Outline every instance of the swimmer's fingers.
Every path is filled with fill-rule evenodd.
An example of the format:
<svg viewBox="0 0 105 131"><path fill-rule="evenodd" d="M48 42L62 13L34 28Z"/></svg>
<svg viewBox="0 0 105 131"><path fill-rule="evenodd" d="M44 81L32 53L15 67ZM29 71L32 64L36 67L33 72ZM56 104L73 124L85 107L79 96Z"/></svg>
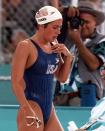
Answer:
<svg viewBox="0 0 105 131"><path fill-rule="evenodd" d="M38 129L41 125L41 121L38 117L30 116L26 116L27 124L27 126L33 126L35 124Z"/></svg>

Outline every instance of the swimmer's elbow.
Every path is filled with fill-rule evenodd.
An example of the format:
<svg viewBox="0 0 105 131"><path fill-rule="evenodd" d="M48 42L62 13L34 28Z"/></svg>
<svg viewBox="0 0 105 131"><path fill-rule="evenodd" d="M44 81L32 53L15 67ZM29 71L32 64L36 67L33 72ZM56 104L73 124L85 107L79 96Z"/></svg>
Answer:
<svg viewBox="0 0 105 131"><path fill-rule="evenodd" d="M67 77L63 78L59 78L58 81L62 83L65 83L67 79Z"/></svg>

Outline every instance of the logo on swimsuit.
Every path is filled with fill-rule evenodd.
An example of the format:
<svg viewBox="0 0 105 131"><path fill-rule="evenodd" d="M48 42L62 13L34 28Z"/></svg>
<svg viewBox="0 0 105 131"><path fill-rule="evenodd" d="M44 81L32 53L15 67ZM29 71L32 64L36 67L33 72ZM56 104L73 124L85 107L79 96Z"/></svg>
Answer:
<svg viewBox="0 0 105 131"><path fill-rule="evenodd" d="M48 64L48 65L47 69L46 74L52 74L57 70L58 66L59 65L54 65Z"/></svg>
<svg viewBox="0 0 105 131"><path fill-rule="evenodd" d="M59 62L59 58L56 58L56 64L60 63Z"/></svg>

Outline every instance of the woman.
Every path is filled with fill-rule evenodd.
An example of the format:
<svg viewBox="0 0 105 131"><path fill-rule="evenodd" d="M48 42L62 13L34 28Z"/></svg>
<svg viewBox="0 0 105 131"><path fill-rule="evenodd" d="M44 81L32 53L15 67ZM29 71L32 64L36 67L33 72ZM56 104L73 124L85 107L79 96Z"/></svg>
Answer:
<svg viewBox="0 0 105 131"><path fill-rule="evenodd" d="M19 131L63 131L63 129L58 120L52 103L53 99L53 79L55 75L59 81L63 82L67 79L72 61L72 56L68 49L65 46L65 45L54 42L57 38L60 32L60 29L62 25L62 16L60 12L55 8L51 6L46 6L44 7L43 7L37 12L35 16L38 26L36 33L31 37L30 38L20 42L17 47L14 56L12 66L12 80L13 90L19 102L20 106L17 118L18 130ZM61 63L61 53L63 56L63 63Z"/></svg>

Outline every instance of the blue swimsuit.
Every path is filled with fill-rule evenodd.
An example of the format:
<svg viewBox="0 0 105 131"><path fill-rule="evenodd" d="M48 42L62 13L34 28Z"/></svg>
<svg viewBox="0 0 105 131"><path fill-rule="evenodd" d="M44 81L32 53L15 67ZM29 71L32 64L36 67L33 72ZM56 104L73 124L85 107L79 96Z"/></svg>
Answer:
<svg viewBox="0 0 105 131"><path fill-rule="evenodd" d="M59 59L56 53L50 53L52 54L45 53L32 39L31 41L35 46L37 48L38 54L37 60L35 62L32 66L25 70L24 77L24 79L26 83L25 95L28 100L32 100L38 103L41 108L43 113L44 122L45 124L48 120L51 112L52 107L53 95L53 81L54 75L53 75L55 71L56 71L58 67Z"/></svg>

